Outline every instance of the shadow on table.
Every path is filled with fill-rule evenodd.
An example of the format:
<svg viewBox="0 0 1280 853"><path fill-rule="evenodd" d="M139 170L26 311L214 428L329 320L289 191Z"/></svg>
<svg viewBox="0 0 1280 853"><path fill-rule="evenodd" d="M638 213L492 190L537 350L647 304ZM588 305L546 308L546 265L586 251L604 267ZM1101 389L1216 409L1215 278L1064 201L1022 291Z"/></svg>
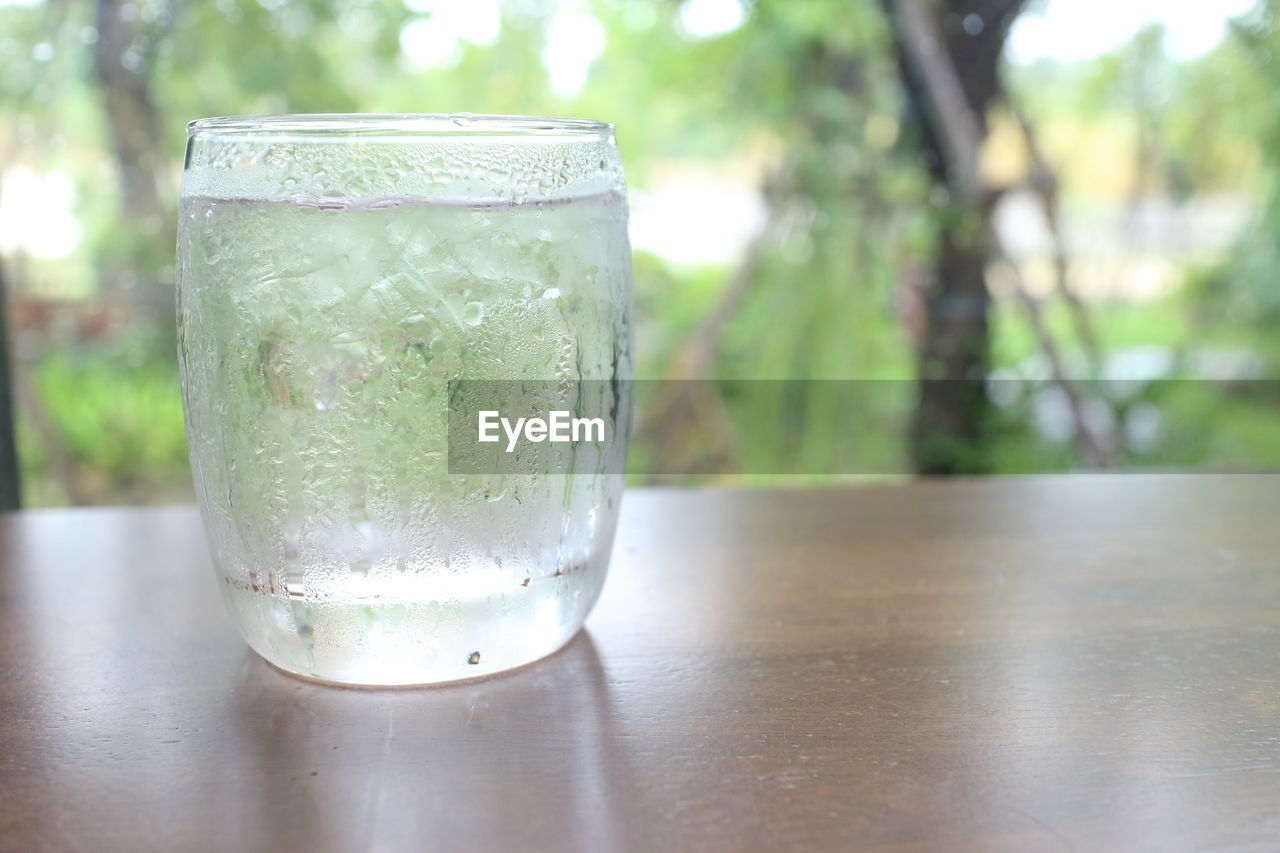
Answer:
<svg viewBox="0 0 1280 853"><path fill-rule="evenodd" d="M554 656L506 675L434 688L387 690L343 689L303 682L277 672L252 655L246 656L229 710L233 724L222 754L210 770L215 848L340 849L514 849L572 847L601 850L623 846L625 802L631 794L632 771L617 734L607 675L590 636L584 631Z"/></svg>

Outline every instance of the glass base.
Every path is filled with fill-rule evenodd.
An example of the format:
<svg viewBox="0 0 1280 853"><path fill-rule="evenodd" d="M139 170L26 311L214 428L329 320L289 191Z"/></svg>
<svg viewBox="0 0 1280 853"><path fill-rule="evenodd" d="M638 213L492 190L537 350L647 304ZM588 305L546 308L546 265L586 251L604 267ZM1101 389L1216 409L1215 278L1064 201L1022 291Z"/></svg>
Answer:
<svg viewBox="0 0 1280 853"><path fill-rule="evenodd" d="M579 629L558 646L545 654L533 658L525 662L500 668L477 666L467 674L460 677L408 683L395 682L385 683L374 683L363 681L343 681L319 677L283 668L254 649L250 649L271 669L295 679L325 686L353 689L411 689L460 684L499 676L532 666L558 653L571 643L583 629Z"/></svg>
<svg viewBox="0 0 1280 853"><path fill-rule="evenodd" d="M520 667L547 656L564 646L581 628L598 595L604 573L582 572L533 582L509 591L467 600L392 603L373 601L339 603L309 601L302 597L280 596L246 590L230 582L223 585L224 597L250 647L273 666L289 674L324 683L358 686L416 686L471 679Z"/></svg>

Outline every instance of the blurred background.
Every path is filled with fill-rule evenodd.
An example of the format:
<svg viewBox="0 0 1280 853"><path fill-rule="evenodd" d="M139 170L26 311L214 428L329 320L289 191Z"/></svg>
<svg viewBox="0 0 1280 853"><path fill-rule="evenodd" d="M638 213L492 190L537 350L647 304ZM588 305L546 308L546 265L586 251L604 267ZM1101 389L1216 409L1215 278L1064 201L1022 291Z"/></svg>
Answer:
<svg viewBox="0 0 1280 853"><path fill-rule="evenodd" d="M190 499L173 328L174 225L187 120L211 115L298 112L471 112L583 116L615 122L632 192L638 377L674 379L866 380L910 389L906 405L885 405L860 449L883 471L945 474L1106 468L1261 469L1280 467L1280 398L1272 390L1280 361L1280 289L1274 281L1280 244L1280 0L323 0L0 0L0 267L16 439L23 505L167 502ZM683 453L682 424L722 415L738 427L719 452L690 460L683 482L778 482L729 472L784 469L794 459L798 484L831 482L842 437L817 382L780 385L785 400L718 392L713 381L694 393L647 401L637 423L634 479L645 480L647 462ZM0 454L1 486L17 483Z"/></svg>

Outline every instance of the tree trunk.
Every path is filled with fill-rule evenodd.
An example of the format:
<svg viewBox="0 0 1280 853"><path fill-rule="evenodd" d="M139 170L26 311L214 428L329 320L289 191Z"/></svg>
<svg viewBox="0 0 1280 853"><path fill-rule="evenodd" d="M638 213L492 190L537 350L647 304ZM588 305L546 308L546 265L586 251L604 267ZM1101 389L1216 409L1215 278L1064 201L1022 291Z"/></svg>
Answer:
<svg viewBox="0 0 1280 853"><path fill-rule="evenodd" d="M145 71L146 56L139 38L121 14L124 4L117 0L98 0L96 19L98 35L94 53L94 66L119 172L124 212L131 217L158 217L162 210L157 183L157 162L158 122Z"/></svg>
<svg viewBox="0 0 1280 853"><path fill-rule="evenodd" d="M924 0L882 0L892 22L896 49L910 113L920 131L920 144L936 196L944 197L925 301L925 335L918 362L919 397L910 432L913 465L920 474L979 473L990 469L988 424L990 407L984 383L989 367L989 295L985 273L990 256L991 217L995 194L983 183L977 158L987 133L986 111L1002 93L998 63L1008 30L1024 0L943 0L928 5Z"/></svg>
<svg viewBox="0 0 1280 853"><path fill-rule="evenodd" d="M0 266L0 510L14 510L20 508L20 478L16 451L15 428L15 413L12 401L12 365L8 343L7 306L7 287L2 266Z"/></svg>
<svg viewBox="0 0 1280 853"><path fill-rule="evenodd" d="M913 465L919 474L981 473L990 469L987 429L989 403L984 380L989 368L989 295L984 277L989 255L985 241L989 215L986 211L970 215L978 221L972 228L944 224L937 235L931 286L925 298L926 332L918 363L919 392L910 434Z"/></svg>
<svg viewBox="0 0 1280 853"><path fill-rule="evenodd" d="M100 96L118 172L124 221L128 223L127 258L121 266L100 271L104 298L125 322L141 313L160 318L172 310L172 291L160 281L162 268L168 264L173 243L174 222L165 202L162 153L158 115L151 92L148 73L160 24L145 25L124 13L133 5L125 0L96 0L97 41L94 50L94 66ZM160 21L167 21L167 11L161 13Z"/></svg>

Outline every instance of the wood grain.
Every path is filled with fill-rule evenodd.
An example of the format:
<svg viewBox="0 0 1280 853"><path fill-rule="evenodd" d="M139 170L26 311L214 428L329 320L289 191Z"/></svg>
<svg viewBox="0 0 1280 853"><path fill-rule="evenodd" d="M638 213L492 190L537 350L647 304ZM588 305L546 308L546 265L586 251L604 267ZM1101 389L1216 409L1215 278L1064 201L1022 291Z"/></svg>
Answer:
<svg viewBox="0 0 1280 853"><path fill-rule="evenodd" d="M57 511L0 516L0 850L459 850L1280 850L1280 477L1078 476L808 492L629 491L609 583L586 632L550 660L492 679L426 690L344 690L291 680L251 656L223 614L197 517L190 509Z"/></svg>

